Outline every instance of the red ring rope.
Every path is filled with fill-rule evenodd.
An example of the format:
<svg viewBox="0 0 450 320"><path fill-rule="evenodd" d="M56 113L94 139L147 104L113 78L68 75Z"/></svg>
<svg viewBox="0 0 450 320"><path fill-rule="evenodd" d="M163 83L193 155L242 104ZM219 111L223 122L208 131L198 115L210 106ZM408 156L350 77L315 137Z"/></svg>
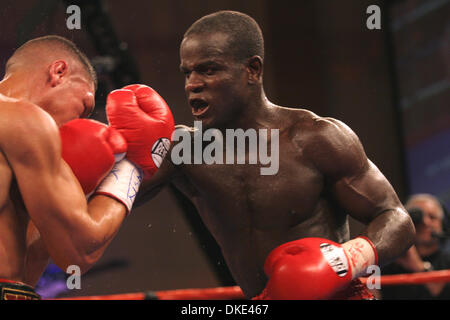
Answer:
<svg viewBox="0 0 450 320"><path fill-rule="evenodd" d="M385 286L392 285L404 285L423 284L433 282L450 282L450 270L438 270L440 271L435 271L416 273L406 274L388 275L380 276L380 284ZM360 278L363 283L367 282L368 278Z"/></svg>
<svg viewBox="0 0 450 320"><path fill-rule="evenodd" d="M144 293L145 292L97 296L61 298L56 300L143 300L147 299L170 300L241 300L246 299L240 287L236 286L224 287L200 289L182 289L152 292ZM450 282L450 270L434 271L408 274L388 275L380 276L380 284L385 286L392 285L400 285L423 284L431 282ZM359 278L364 284L371 278Z"/></svg>

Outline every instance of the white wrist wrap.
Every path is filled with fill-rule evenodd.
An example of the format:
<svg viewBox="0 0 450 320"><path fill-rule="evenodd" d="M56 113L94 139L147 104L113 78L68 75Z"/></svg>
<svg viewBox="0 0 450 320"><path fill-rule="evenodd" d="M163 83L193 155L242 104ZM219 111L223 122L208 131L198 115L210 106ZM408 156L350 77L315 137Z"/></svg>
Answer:
<svg viewBox="0 0 450 320"><path fill-rule="evenodd" d="M354 279L361 276L366 275L367 271L366 272L367 268L371 265L377 264L377 254L375 249L372 243L366 238L362 237L358 237L342 244L342 246L351 266L352 274L352 278Z"/></svg>
<svg viewBox="0 0 450 320"><path fill-rule="evenodd" d="M123 159L115 164L115 165L111 171L101 183L95 192L95 194L101 194L109 196L123 203L127 209L127 214L131 213L130 212L137 194L143 178L143 171L127 159Z"/></svg>

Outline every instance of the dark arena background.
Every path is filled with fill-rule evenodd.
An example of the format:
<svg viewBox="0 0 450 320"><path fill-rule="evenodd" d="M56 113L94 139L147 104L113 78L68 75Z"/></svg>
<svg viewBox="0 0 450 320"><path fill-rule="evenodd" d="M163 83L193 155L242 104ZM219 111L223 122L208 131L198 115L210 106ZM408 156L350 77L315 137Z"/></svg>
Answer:
<svg viewBox="0 0 450 320"><path fill-rule="evenodd" d="M172 109L176 124L193 125L193 119L184 94L184 79L179 70L179 46L185 31L194 21L206 14L225 9L236 10L249 14L260 24L265 38L264 88L269 99L278 105L308 109L321 116L334 117L348 124L359 137L369 158L377 165L389 180L403 202L413 193L432 193L450 207L450 0L354 1L275 1L267 0L169 1L113 0L109 1L3 0L0 10L0 70L3 74L5 63L15 49L29 39L49 34L57 34L73 40L90 58L98 74L99 82L93 118L104 122L106 97L109 91L133 83L143 83L156 89ZM135 208L127 219L99 262L83 276L80 290L68 290L65 286L65 274L51 263L39 288L49 297L72 297L193 288L209 288L235 285L215 241L203 225L191 203L173 188L169 186L153 199ZM70 14L65 11L69 5L77 5L81 10L81 29L68 29L66 22ZM366 24L370 14L365 11L371 4L381 8L381 29L369 29ZM356 235L363 225L351 219L351 234Z"/></svg>

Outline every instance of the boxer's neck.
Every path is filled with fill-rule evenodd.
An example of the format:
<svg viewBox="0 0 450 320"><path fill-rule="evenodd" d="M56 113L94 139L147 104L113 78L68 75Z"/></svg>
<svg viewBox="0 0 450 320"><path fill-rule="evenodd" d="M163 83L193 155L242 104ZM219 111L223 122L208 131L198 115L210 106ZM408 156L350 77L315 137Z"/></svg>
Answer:
<svg viewBox="0 0 450 320"><path fill-rule="evenodd" d="M32 101L32 91L34 91L30 89L30 80L32 77L25 78L17 74L7 74L0 83L0 93L6 96L11 98Z"/></svg>
<svg viewBox="0 0 450 320"><path fill-rule="evenodd" d="M245 130L251 128L256 129L269 127L272 122L274 104L270 102L263 91L262 91L254 98L249 99L249 103L243 107L242 112L235 118L227 124L227 129L235 129L240 128Z"/></svg>

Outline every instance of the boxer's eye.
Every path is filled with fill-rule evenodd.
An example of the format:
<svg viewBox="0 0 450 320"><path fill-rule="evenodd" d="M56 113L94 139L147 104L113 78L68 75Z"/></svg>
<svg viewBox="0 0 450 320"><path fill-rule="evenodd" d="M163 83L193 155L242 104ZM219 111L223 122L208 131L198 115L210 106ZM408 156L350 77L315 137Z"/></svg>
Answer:
<svg viewBox="0 0 450 320"><path fill-rule="evenodd" d="M213 68L208 68L205 72L206 75L213 75L215 74L217 70Z"/></svg>
<svg viewBox="0 0 450 320"><path fill-rule="evenodd" d="M218 70L218 68L213 64L207 64L199 66L198 71L199 73L207 75L214 75Z"/></svg>
<svg viewBox="0 0 450 320"><path fill-rule="evenodd" d="M191 72L190 70L182 68L180 68L180 72L187 78L188 78Z"/></svg>

